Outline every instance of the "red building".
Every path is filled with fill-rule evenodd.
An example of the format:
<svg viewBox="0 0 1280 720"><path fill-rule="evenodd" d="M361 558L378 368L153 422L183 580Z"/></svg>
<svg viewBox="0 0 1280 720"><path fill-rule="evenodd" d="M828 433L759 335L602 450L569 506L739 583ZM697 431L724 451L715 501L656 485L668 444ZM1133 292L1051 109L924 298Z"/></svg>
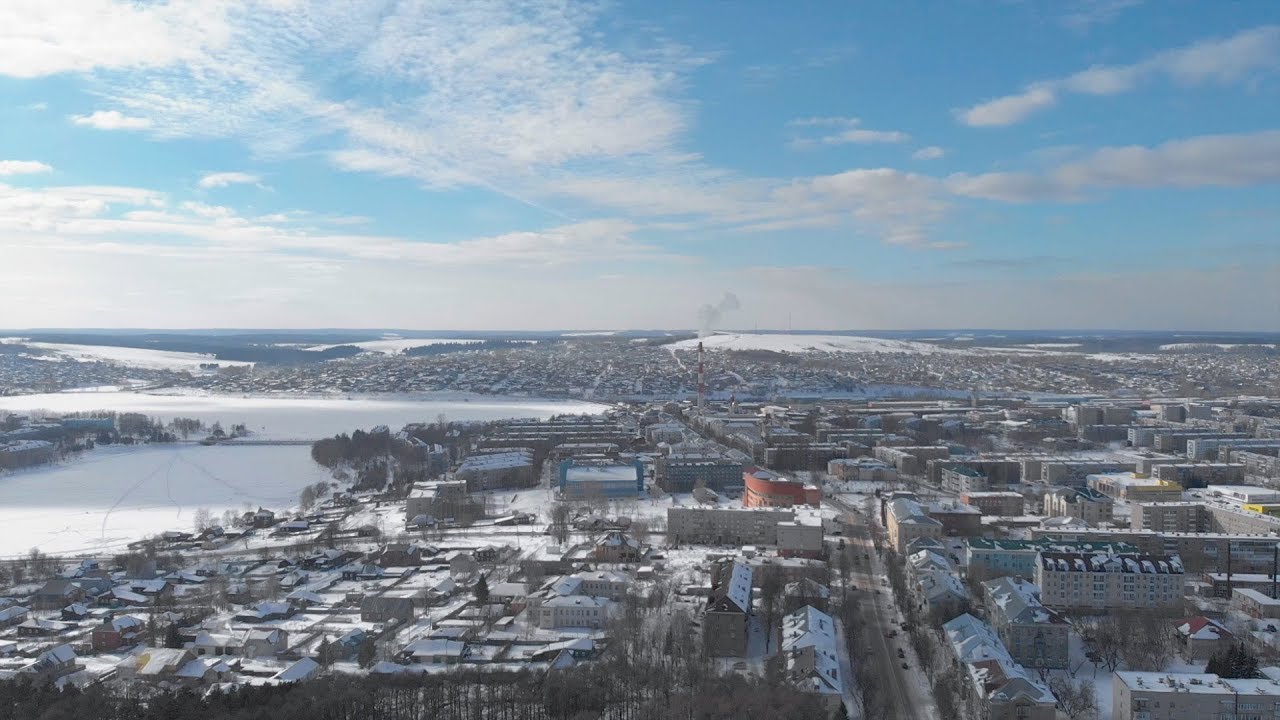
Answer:
<svg viewBox="0 0 1280 720"><path fill-rule="evenodd" d="M756 467L746 467L743 473L745 492L743 500L744 507L790 507L801 504L807 504L814 507L819 507L821 502L821 490L813 485L779 476L769 471Z"/></svg>

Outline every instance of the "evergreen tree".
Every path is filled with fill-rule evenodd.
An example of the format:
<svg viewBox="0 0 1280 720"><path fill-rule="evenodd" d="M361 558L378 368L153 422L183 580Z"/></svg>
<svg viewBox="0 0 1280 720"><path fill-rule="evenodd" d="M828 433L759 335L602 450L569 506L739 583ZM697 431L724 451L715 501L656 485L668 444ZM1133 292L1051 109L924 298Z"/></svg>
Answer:
<svg viewBox="0 0 1280 720"><path fill-rule="evenodd" d="M360 667L366 669L372 666L376 660L376 648L375 644L371 638L366 638L360 645L358 653L358 663Z"/></svg>
<svg viewBox="0 0 1280 720"><path fill-rule="evenodd" d="M1237 643L1224 650L1217 652L1210 658L1205 671L1223 678L1256 678L1260 677L1258 669L1258 658L1249 652L1242 643Z"/></svg>
<svg viewBox="0 0 1280 720"><path fill-rule="evenodd" d="M176 623L170 623L166 630L164 641L164 648L180 649L184 645Z"/></svg>
<svg viewBox="0 0 1280 720"><path fill-rule="evenodd" d="M485 606L489 605L490 596L490 592L487 580L487 575L482 574L479 579L474 588L475 597L478 605Z"/></svg>

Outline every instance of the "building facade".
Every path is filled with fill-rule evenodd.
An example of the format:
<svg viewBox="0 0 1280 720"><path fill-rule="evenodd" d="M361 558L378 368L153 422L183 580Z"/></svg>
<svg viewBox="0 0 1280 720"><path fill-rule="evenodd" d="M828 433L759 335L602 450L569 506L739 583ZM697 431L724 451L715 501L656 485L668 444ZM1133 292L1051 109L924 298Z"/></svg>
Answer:
<svg viewBox="0 0 1280 720"><path fill-rule="evenodd" d="M1041 552L1037 560L1035 581L1041 590L1041 601L1053 609L1091 612L1124 609L1178 610L1182 607L1184 592L1184 570L1180 559L1176 556L1087 554L1081 553Z"/></svg>

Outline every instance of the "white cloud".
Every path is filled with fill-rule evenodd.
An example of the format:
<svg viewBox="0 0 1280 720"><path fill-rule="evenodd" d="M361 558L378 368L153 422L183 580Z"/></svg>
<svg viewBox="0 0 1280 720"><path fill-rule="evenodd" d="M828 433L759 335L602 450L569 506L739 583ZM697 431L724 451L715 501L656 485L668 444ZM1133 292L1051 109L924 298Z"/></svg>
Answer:
<svg viewBox="0 0 1280 720"><path fill-rule="evenodd" d="M1125 10L1141 5L1144 0L1077 0L1069 4L1069 11L1060 18L1063 25L1078 31L1087 31L1095 25L1104 25L1112 22Z"/></svg>
<svg viewBox="0 0 1280 720"><path fill-rule="evenodd" d="M5 160L0 160L0 176L26 174L47 173L52 172L52 167L46 163L35 161Z"/></svg>
<svg viewBox="0 0 1280 720"><path fill-rule="evenodd" d="M149 118L127 116L116 110L104 111L99 110L87 115L74 115L69 117L74 124L106 130L139 130L149 128L152 123Z"/></svg>
<svg viewBox="0 0 1280 720"><path fill-rule="evenodd" d="M1021 121L1035 113L1053 106L1058 101L1055 93L1048 86L1039 85L1030 87L1018 94L992 99L958 112L958 116L964 124L975 127L1007 126Z"/></svg>
<svg viewBox="0 0 1280 720"><path fill-rule="evenodd" d="M1166 188L1231 187L1280 183L1280 129L1255 133L1199 136L1171 141L1153 147L1139 146L1109 147L1096 150L1076 160L1061 164L1041 174L1002 172L976 175L956 174L945 179L947 189L956 195L1010 202L1025 202L1047 200L1068 201L1081 199L1087 190L1110 188Z"/></svg>
<svg viewBox="0 0 1280 720"><path fill-rule="evenodd" d="M78 0L63 2L49 2L45 0L7 0L0 4L0 75L29 78L60 73L107 69L162 67L182 59L193 57L225 38L225 25L222 20L222 3L174 2L145 5L117 0Z"/></svg>
<svg viewBox="0 0 1280 720"><path fill-rule="evenodd" d="M1019 93L986 101L956 112L963 124L977 127L1012 125L1054 105L1063 93L1110 95L1131 91L1143 82L1163 78L1178 84L1192 86L1212 84L1227 85L1240 82L1260 72L1273 72L1280 67L1280 25L1267 25L1239 32L1229 37L1204 40L1185 47L1160 52L1136 63L1125 65L1097 65L1063 78L1035 83Z"/></svg>
<svg viewBox="0 0 1280 720"><path fill-rule="evenodd" d="M48 109L48 103L41 101L27 104L22 106L22 109L35 112L40 112Z"/></svg>
<svg viewBox="0 0 1280 720"><path fill-rule="evenodd" d="M218 172L204 175L198 182L198 186L203 189L220 188L235 184L246 184L261 185L260 177L253 174L241 172Z"/></svg>
<svg viewBox="0 0 1280 720"><path fill-rule="evenodd" d="M942 147L936 146L928 146L916 150L912 155L912 159L923 160L931 160L943 158L946 152Z"/></svg>
<svg viewBox="0 0 1280 720"><path fill-rule="evenodd" d="M822 145L899 143L910 139L909 134L899 131L873 130L862 128L860 118L815 117L796 120L789 124L795 127L835 127L837 131L814 138L798 138L792 141L791 146L797 148L810 148Z"/></svg>

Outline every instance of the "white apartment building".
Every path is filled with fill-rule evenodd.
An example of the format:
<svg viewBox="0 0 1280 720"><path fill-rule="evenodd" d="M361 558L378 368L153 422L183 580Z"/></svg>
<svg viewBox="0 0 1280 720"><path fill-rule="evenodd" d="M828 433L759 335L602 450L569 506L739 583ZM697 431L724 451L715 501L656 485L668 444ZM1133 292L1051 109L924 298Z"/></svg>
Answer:
<svg viewBox="0 0 1280 720"><path fill-rule="evenodd" d="M1177 609L1181 607L1184 594L1184 572L1182 562L1177 556L1092 554L1062 552L1041 552L1037 558L1034 581L1041 589L1041 600L1044 605L1057 610L1101 611L1115 609Z"/></svg>

